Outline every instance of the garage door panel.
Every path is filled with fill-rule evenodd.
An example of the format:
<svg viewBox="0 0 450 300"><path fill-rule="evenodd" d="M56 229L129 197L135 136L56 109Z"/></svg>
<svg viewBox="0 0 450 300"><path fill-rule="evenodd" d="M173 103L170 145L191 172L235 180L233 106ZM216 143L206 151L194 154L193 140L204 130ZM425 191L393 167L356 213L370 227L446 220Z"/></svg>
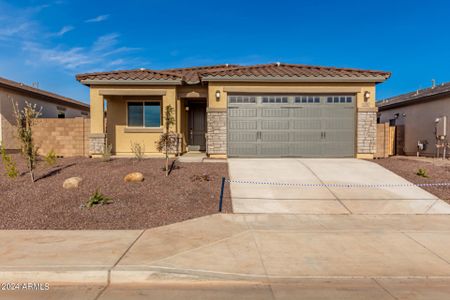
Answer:
<svg viewBox="0 0 450 300"><path fill-rule="evenodd" d="M349 131L349 130L353 131L354 124L347 119L323 119L322 122L322 126L323 130L328 132L330 130L340 129L345 131Z"/></svg>
<svg viewBox="0 0 450 300"><path fill-rule="evenodd" d="M308 131L306 130L302 132L291 132L290 135L291 136L290 140L295 143L304 142L321 142L322 138L320 132L314 131Z"/></svg>
<svg viewBox="0 0 450 300"><path fill-rule="evenodd" d="M230 122L229 125L229 129L234 130L257 130L257 120L248 121L242 120L233 120L233 122Z"/></svg>
<svg viewBox="0 0 450 300"><path fill-rule="evenodd" d="M352 152L353 154L353 144L350 144L346 142L342 141L343 142L328 142L324 143L322 154L323 157L337 157L335 156L344 157L353 157Z"/></svg>
<svg viewBox="0 0 450 300"><path fill-rule="evenodd" d="M281 118L281 117L285 118L289 117L289 109L287 108L266 108L262 108L262 117L271 118Z"/></svg>
<svg viewBox="0 0 450 300"><path fill-rule="evenodd" d="M257 109L255 108L229 108L228 112L230 117L240 117L244 118L253 117L257 117Z"/></svg>
<svg viewBox="0 0 450 300"><path fill-rule="evenodd" d="M322 109L321 111L320 106L314 105L316 106L308 107L304 107L294 108L296 107L291 108L291 113L292 117L297 118L320 118L322 114Z"/></svg>
<svg viewBox="0 0 450 300"><path fill-rule="evenodd" d="M229 141L232 142L257 142L257 133L256 131L252 132L248 132L242 131L244 132L240 132L232 131L234 132L229 132Z"/></svg>
<svg viewBox="0 0 450 300"><path fill-rule="evenodd" d="M292 120L292 129L297 130L314 129L320 131L322 127L322 123L320 119L312 118L307 118L305 119L296 119Z"/></svg>
<svg viewBox="0 0 450 300"><path fill-rule="evenodd" d="M233 143L228 149L228 155L231 156L243 156L254 157L258 155L257 147L258 147L256 143L255 144L249 143Z"/></svg>
<svg viewBox="0 0 450 300"><path fill-rule="evenodd" d="M353 146L354 138L354 134L353 130L337 130L333 131L327 131L326 134L326 140L324 143L326 146L330 142L336 143L339 142L351 143Z"/></svg>
<svg viewBox="0 0 450 300"><path fill-rule="evenodd" d="M264 130L285 130L289 129L289 120L261 120L261 129Z"/></svg>
<svg viewBox="0 0 450 300"><path fill-rule="evenodd" d="M317 150L321 148L321 143L317 142L316 143L312 142L307 142L309 143L301 143L291 144L289 150L290 156L307 157L319 157L323 156L321 150Z"/></svg>
<svg viewBox="0 0 450 300"><path fill-rule="evenodd" d="M287 132L281 132L283 133L277 132L262 132L261 135L261 141L264 142L289 142L289 133Z"/></svg>

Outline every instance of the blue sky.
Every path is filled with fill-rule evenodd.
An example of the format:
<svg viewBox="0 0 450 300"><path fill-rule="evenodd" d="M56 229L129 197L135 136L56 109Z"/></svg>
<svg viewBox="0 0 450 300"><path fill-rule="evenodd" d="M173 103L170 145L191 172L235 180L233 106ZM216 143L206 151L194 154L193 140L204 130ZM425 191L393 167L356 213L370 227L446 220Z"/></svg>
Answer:
<svg viewBox="0 0 450 300"><path fill-rule="evenodd" d="M229 63L248 64L275 62L295 63L384 70L393 72L391 79L378 86L378 99L430 86L433 78L439 83L450 81L450 1L420 1L416 0L402 1L344 1L323 0L319 1L285 1L206 0L186 1L179 0L77 1L39 1L35 0L9 1L0 0L0 76L29 84L38 81L41 88L83 101L88 102L88 89L75 81L75 74L85 72L137 68L141 67L158 69L174 67Z"/></svg>

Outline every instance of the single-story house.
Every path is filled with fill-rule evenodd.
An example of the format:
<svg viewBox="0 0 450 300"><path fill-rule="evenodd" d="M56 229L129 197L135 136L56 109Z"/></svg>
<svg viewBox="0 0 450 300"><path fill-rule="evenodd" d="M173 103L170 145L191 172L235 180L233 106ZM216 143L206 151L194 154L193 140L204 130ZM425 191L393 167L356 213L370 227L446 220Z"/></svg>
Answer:
<svg viewBox="0 0 450 300"><path fill-rule="evenodd" d="M157 154L155 142L164 130L162 114L167 105L174 106L176 125L171 129L180 135L181 152L194 151L205 151L211 157L347 157L372 158L375 151L377 109L375 105L375 86L390 77L390 72L278 63L246 66L238 65L221 65L160 70L143 69L79 74L76 79L90 88L91 122L90 151L95 155L103 151L105 143L112 145L112 152L116 155L131 155L130 143L142 143L147 154ZM107 123L105 127L104 112L107 106Z"/></svg>
<svg viewBox="0 0 450 300"><path fill-rule="evenodd" d="M436 141L436 129L438 124L445 122L444 128L449 129L450 107L450 82L448 82L427 88L404 94L390 98L377 102L377 106L379 110L379 123L390 123L391 126L404 125L404 147L403 152L407 155L417 155L418 143L424 145L424 149L419 153L428 156L433 156L437 154Z"/></svg>
<svg viewBox="0 0 450 300"><path fill-rule="evenodd" d="M90 111L89 105L81 102L34 87L0 77L0 143L7 149L19 149L19 145L16 137L15 120L13 102L18 104L20 110L23 108L26 102L36 104L36 108L41 110L40 118L62 118L89 117Z"/></svg>

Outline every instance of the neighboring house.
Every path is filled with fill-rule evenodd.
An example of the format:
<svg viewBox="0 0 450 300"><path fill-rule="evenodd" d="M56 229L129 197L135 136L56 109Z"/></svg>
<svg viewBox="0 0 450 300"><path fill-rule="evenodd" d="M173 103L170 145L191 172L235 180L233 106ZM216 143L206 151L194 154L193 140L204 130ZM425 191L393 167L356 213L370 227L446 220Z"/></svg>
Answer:
<svg viewBox="0 0 450 300"><path fill-rule="evenodd" d="M131 155L130 144L136 142L145 145L146 154L157 154L155 142L163 131L162 114L167 105L174 107L176 123L172 130L181 136L181 151L205 151L211 157L349 157L372 158L375 151L376 127L375 86L390 77L389 72L277 63L250 66L226 65L159 70L144 69L80 74L76 76L77 80L90 87L91 107L91 122L90 151L96 156L103 151L105 141L112 146L113 153L117 155ZM108 111L106 133L104 123L104 110L106 106Z"/></svg>
<svg viewBox="0 0 450 300"><path fill-rule="evenodd" d="M20 83L0 77L0 144L3 144L6 149L19 149L19 145L16 137L15 120L13 102L17 103L21 110L24 106L26 101L30 103L35 104L37 109L42 109L40 118L69 118L89 116L89 105L75 100Z"/></svg>
<svg viewBox="0 0 450 300"><path fill-rule="evenodd" d="M447 129L449 129L450 109L450 82L386 99L376 103L379 110L379 123L390 123L391 126L404 125L404 153L407 155L416 155L418 147L418 141L426 142L425 149L420 153L425 155L432 156L436 155L436 137L435 133L436 119L445 116L447 117Z"/></svg>

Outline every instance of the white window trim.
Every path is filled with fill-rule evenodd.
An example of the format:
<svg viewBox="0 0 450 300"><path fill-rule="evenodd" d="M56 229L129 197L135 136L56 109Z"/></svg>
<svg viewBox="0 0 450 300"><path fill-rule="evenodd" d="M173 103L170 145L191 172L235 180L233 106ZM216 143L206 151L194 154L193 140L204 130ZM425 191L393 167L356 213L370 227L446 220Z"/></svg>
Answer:
<svg viewBox="0 0 450 300"><path fill-rule="evenodd" d="M133 129L139 128L150 129L158 129L163 128L162 123L161 125L162 119L162 114L161 110L162 104L162 100L126 100L126 128ZM143 116L143 126L130 126L128 120L128 114L129 116L128 109L128 103L142 103L143 107L145 103L159 103L160 105L160 126L156 126L148 127L145 126L145 111L143 110L144 111Z"/></svg>

